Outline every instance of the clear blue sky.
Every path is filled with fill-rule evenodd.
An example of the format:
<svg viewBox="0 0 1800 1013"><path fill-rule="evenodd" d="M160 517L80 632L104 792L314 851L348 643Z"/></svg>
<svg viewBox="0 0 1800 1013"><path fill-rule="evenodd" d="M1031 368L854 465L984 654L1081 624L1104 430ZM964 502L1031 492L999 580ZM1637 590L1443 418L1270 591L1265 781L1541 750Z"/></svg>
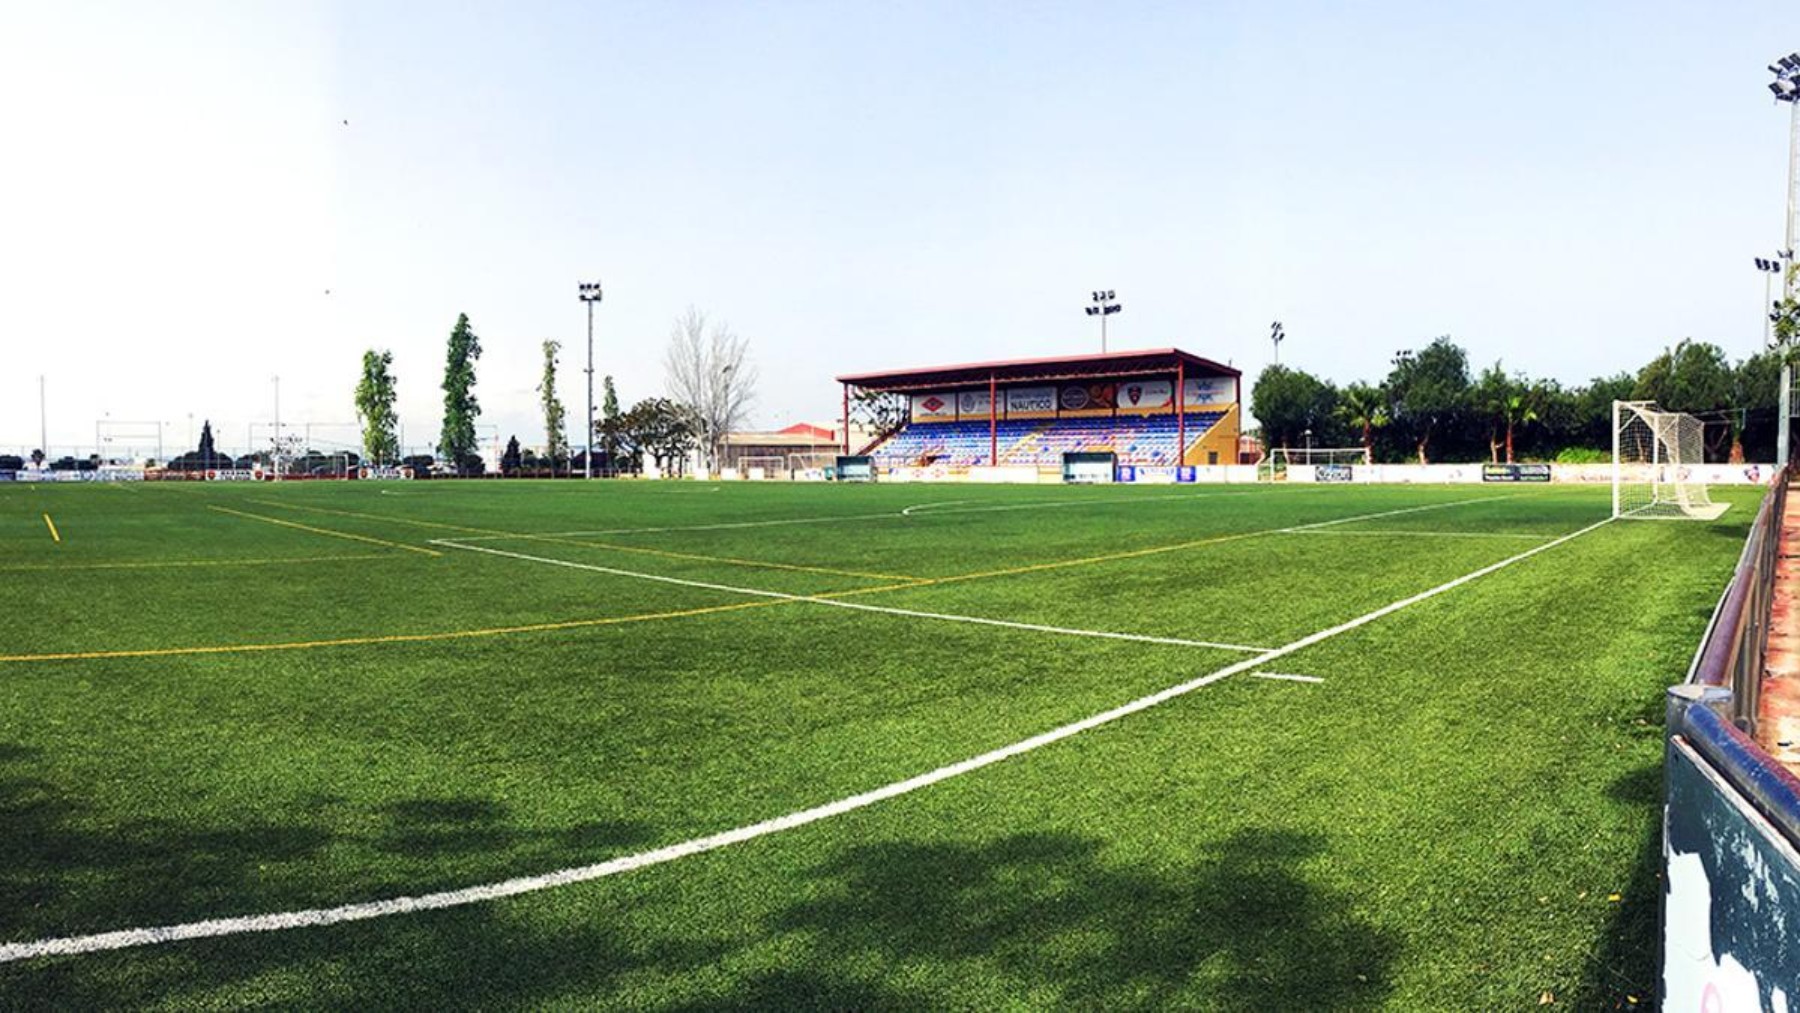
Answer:
<svg viewBox="0 0 1800 1013"><path fill-rule="evenodd" d="M1082 305L1093 287L1116 288L1126 310L1111 320L1114 348L1178 345L1255 373L1268 361L1268 322L1285 321L1284 360L1341 381L1380 376L1394 351L1449 332L1475 359L1573 382L1635 366L1685 335L1746 355L1759 346L1762 284L1749 259L1780 244L1787 115L1767 95L1765 63L1800 46L1800 12L1790 0L1712 3L765 4L13 4L0 11L0 84L7 136L0 167L1 447L37 444L37 375L49 375L52 444L91 445L95 418L166 420L184 441L188 414L220 420L224 443L271 414L272 376L279 373L288 420L345 421L362 348L394 349L408 444L435 437L444 339L458 312L470 313L487 349L479 370L484 419L529 444L542 439L533 388L541 339L564 341L562 398L579 415L583 323L576 282L601 278L597 360L628 401L662 392L661 351L673 318L692 303L749 338L763 375L755 422L777 425L836 413L835 372L1098 348Z"/></svg>

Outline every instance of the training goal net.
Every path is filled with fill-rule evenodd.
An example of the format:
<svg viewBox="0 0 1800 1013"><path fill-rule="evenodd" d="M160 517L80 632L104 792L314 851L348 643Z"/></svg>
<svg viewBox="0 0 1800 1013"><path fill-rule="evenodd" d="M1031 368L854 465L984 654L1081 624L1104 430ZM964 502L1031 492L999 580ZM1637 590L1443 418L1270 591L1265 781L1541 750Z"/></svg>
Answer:
<svg viewBox="0 0 1800 1013"><path fill-rule="evenodd" d="M788 475L786 458L778 455L757 456L752 454L737 458L737 468L744 477L755 480L774 479L786 479Z"/></svg>
<svg viewBox="0 0 1800 1013"><path fill-rule="evenodd" d="M1366 465L1370 463L1368 452L1363 447L1343 448L1300 448L1276 447L1270 449L1258 466L1258 479L1264 481L1273 481L1287 478L1291 470L1321 465Z"/></svg>
<svg viewBox="0 0 1800 1013"><path fill-rule="evenodd" d="M1637 519L1715 519L1725 512L1729 504L1712 502L1702 475L1704 460L1704 426L1696 417L1684 413L1658 410L1652 402L1613 402L1613 517Z"/></svg>

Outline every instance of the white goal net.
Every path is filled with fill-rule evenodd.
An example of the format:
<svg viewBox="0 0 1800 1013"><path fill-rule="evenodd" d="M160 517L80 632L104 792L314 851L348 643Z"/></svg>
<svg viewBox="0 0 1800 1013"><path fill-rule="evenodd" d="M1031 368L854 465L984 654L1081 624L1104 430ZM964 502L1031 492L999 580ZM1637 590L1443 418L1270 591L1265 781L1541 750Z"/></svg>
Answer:
<svg viewBox="0 0 1800 1013"><path fill-rule="evenodd" d="M1265 457L1258 465L1258 480L1263 481L1272 481L1285 479L1291 469L1321 465L1366 465L1370 463L1369 456L1363 447L1343 448L1300 448L1276 447L1270 449Z"/></svg>
<svg viewBox="0 0 1800 1013"><path fill-rule="evenodd" d="M1613 517L1639 519L1716 519L1730 504L1712 502L1700 472L1704 461L1704 426L1697 418L1683 413L1658 410L1653 403L1615 401L1613 407Z"/></svg>

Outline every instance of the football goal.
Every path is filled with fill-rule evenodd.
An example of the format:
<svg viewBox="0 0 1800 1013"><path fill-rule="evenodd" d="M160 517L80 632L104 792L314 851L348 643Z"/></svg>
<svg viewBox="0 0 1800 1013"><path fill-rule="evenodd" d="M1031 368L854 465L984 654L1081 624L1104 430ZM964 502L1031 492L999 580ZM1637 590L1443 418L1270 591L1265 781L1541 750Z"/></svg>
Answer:
<svg viewBox="0 0 1800 1013"><path fill-rule="evenodd" d="M1291 469L1319 465L1366 465L1370 463L1369 456L1363 447L1343 448L1301 448L1278 447L1270 449L1262 461L1258 463L1258 480L1263 481L1284 480Z"/></svg>
<svg viewBox="0 0 1800 1013"><path fill-rule="evenodd" d="M789 475L786 458L778 455L766 456L742 456L737 459L737 468L744 477L752 480L787 479Z"/></svg>
<svg viewBox="0 0 1800 1013"><path fill-rule="evenodd" d="M1704 461L1704 424L1689 414L1657 410L1653 402L1613 402L1613 452L1612 467L1613 517L1637 519L1715 519L1725 512L1729 504L1712 502L1700 472Z"/></svg>

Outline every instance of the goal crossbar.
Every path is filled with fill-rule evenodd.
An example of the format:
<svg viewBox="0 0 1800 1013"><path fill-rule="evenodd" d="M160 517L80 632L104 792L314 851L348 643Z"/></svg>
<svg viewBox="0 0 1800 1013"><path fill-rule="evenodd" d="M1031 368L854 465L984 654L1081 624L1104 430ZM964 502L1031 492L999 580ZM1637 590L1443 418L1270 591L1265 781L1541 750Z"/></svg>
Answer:
<svg viewBox="0 0 1800 1013"><path fill-rule="evenodd" d="M1729 504L1712 502L1700 471L1704 461L1704 426L1696 417L1683 413L1659 410L1653 402L1619 401L1613 402L1612 516L1624 519L1716 519L1728 509Z"/></svg>

